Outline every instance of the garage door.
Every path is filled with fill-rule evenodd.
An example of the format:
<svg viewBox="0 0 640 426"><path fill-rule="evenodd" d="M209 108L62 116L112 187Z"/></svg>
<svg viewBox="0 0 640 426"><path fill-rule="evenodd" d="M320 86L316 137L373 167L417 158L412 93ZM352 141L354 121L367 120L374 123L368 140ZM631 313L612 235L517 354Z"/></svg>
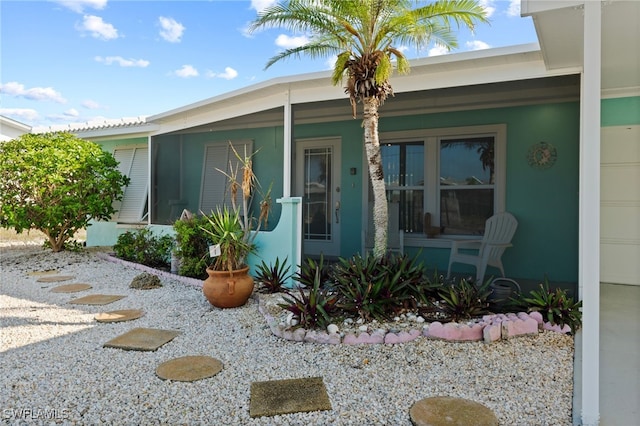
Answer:
<svg viewBox="0 0 640 426"><path fill-rule="evenodd" d="M601 135L601 274L600 280L604 282L640 285L640 126L622 126L618 127L603 127Z"/></svg>

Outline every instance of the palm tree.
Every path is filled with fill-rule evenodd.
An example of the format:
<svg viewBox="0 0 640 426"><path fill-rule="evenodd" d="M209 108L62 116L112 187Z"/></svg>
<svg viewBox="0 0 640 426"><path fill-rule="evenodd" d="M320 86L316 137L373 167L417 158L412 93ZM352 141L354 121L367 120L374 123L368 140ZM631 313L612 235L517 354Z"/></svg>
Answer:
<svg viewBox="0 0 640 426"><path fill-rule="evenodd" d="M374 255L381 258L386 252L388 212L378 132L378 110L388 96L394 94L389 80L395 67L400 74L409 72L409 63L402 51L403 44L411 43L420 48L425 47L431 42L449 49L458 46L451 24L473 28L476 22L487 22L486 11L474 0L443 0L430 4L417 0L291 0L283 1L262 11L250 27L251 32L260 29L282 27L290 30L309 34L310 40L308 44L282 51L267 62L266 68L285 58L307 55L313 58L337 56L332 75L332 84L337 85L343 83L343 77L347 78L345 92L349 95L353 115L356 119L356 106L359 101L363 104L363 123L365 148L374 199L373 217L375 230Z"/></svg>

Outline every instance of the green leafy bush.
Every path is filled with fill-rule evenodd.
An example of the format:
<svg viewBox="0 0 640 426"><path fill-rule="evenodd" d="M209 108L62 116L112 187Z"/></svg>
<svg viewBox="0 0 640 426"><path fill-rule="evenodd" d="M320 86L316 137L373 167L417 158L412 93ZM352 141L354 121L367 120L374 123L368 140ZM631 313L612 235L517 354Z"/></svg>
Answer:
<svg viewBox="0 0 640 426"><path fill-rule="evenodd" d="M545 277L544 283L539 284L539 290L532 290L529 297L523 297L523 301L529 305L529 311L537 311L541 313L544 319L552 324L561 326L568 325L574 334L581 326L582 322L582 313L580 309L582 306L582 301L576 301L567 295L566 290L558 288L552 291L549 287L548 279Z"/></svg>
<svg viewBox="0 0 640 426"><path fill-rule="evenodd" d="M77 231L90 225L90 220L108 220L115 212L112 202L122 199L123 189L129 182L128 178L119 172L115 158L95 143L80 139L69 133L48 133L44 134L25 134L16 139L0 144L0 226L14 229L19 233L25 230L36 229L44 233L53 252L64 250L66 241L72 239Z"/></svg>
<svg viewBox="0 0 640 426"><path fill-rule="evenodd" d="M255 275L256 280L261 283L260 290L267 293L277 293L285 290L284 286L289 278L293 275L289 273L291 267L287 265L288 261L287 257L281 264L279 258L276 258L275 264L268 265L263 260L260 264Z"/></svg>
<svg viewBox="0 0 640 426"><path fill-rule="evenodd" d="M188 219L182 219L175 222L173 226L175 231L176 247L174 254L179 258L180 267L178 271L179 275L201 279L206 279L207 276L206 269L210 260L208 247L211 243L207 233L203 232L202 228L210 226L210 222L202 216L195 216Z"/></svg>
<svg viewBox="0 0 640 426"><path fill-rule="evenodd" d="M169 262L171 250L174 244L173 238L168 235L155 235L149 228L145 228L135 231L128 231L118 236L117 242L113 247L115 255L123 259L156 268L165 268L169 266Z"/></svg>
<svg viewBox="0 0 640 426"><path fill-rule="evenodd" d="M453 282L448 285L443 286L439 291L440 301L440 310L455 321L480 316L488 312L488 298L491 293L490 284L490 280L478 286L466 279L462 279L457 282Z"/></svg>

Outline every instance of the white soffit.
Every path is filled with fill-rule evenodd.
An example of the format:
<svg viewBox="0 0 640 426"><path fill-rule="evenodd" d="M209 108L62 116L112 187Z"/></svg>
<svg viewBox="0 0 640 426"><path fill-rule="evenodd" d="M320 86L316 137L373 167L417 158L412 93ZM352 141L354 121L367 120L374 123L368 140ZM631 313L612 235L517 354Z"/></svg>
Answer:
<svg viewBox="0 0 640 426"><path fill-rule="evenodd" d="M640 88L640 1L630 0L609 0L601 2L602 12L602 91L618 90L624 92L625 88L630 96ZM547 68L551 70L583 66L583 40L584 30L583 7L584 1L557 1L523 0L522 5L522 16L532 16Z"/></svg>

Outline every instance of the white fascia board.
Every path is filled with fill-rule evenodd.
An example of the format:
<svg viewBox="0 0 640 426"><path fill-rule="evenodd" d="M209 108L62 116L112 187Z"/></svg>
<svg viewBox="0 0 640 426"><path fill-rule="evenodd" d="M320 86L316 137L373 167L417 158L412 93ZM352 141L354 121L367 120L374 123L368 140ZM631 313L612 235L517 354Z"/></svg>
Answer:
<svg viewBox="0 0 640 426"><path fill-rule="evenodd" d="M84 138L94 140L115 139L113 138L123 139L129 137L140 137L147 136L158 129L160 127L155 124L145 124L147 125L132 127L125 127L119 128L115 127L83 131L73 131L71 132L80 138Z"/></svg>
<svg viewBox="0 0 640 426"><path fill-rule="evenodd" d="M521 16L524 17L533 15L533 14L545 12L559 9L581 7L584 5L584 0L521 0Z"/></svg>
<svg viewBox="0 0 640 426"><path fill-rule="evenodd" d="M174 116L178 115L213 104L229 101L235 102L236 99L246 96L252 97L254 101L262 93L267 93L275 91L284 92L288 86L294 83L312 81L316 79L330 78L331 73L328 71L323 71L275 78L226 93L212 97L168 111L147 117L147 121L154 122L161 122L167 119L171 120ZM275 89L280 86L282 89Z"/></svg>
<svg viewBox="0 0 640 426"><path fill-rule="evenodd" d="M552 70L548 70L545 65L540 51L531 51L526 53L497 57L473 59L465 63L443 63L429 67L413 67L409 75L392 77L391 83L396 93L464 86L548 77L581 73L581 68L575 67Z"/></svg>
<svg viewBox="0 0 640 426"><path fill-rule="evenodd" d="M278 107L283 107L286 101L286 91L283 86L279 92L267 94L255 93L250 96L243 96L235 100L226 99L215 103L202 105L198 108L184 111L167 116L157 122L158 126L153 135L159 134L163 134L217 122L271 109Z"/></svg>
<svg viewBox="0 0 640 426"><path fill-rule="evenodd" d="M146 121L162 124L162 132L171 131L248 114L283 105L287 100L283 94L289 92L291 104L338 99L345 96L342 85L335 86L331 85L331 71L316 72L276 78L210 98L159 114L148 117ZM413 79L412 74L423 68L429 69L450 63L450 69L472 68L478 65L475 61L483 61L505 63L505 57L515 56L515 61L521 60L520 55L539 54L539 45L534 43L451 54L414 60L410 62L412 71L408 78ZM453 83L443 82L440 87L450 87ZM278 99L273 103L273 96Z"/></svg>
<svg viewBox="0 0 640 426"><path fill-rule="evenodd" d="M4 134L6 129L11 129L18 132L21 132L21 134L30 133L32 128L31 126L25 124L4 116L0 116L0 127L2 130L0 133Z"/></svg>

